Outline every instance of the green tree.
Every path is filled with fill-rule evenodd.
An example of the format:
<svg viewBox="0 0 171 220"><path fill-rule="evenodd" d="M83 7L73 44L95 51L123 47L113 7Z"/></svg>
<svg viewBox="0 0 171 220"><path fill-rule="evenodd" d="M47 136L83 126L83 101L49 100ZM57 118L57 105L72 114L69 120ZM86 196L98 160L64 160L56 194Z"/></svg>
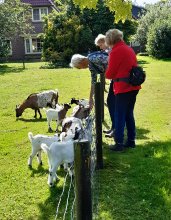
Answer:
<svg viewBox="0 0 171 220"><path fill-rule="evenodd" d="M157 20L157 22L155 22L153 26L149 31L147 42L147 51L149 54L150 55L157 58L170 58L171 56L171 19L169 20L164 21L162 20Z"/></svg>
<svg viewBox="0 0 171 220"><path fill-rule="evenodd" d="M57 66L61 65L64 66L68 66L68 64L72 55L76 51L79 53L83 53L89 49L89 45L91 45L92 40L92 36L91 31L88 26L85 26L81 25L80 20L78 16L74 15L68 17L65 11L62 13L54 13L50 15L48 19L46 19L46 20L43 49L43 59L50 61L53 65Z"/></svg>
<svg viewBox="0 0 171 220"><path fill-rule="evenodd" d="M16 0L10 1L12 0L6 0L5 2L0 4L0 55L1 57L8 56L9 50L9 45L7 42L7 40L11 40L13 38L17 35L24 35L29 32L29 31L31 28L28 21L31 15L29 8L30 7L26 4L21 3L20 0Z"/></svg>
<svg viewBox="0 0 171 220"><path fill-rule="evenodd" d="M104 4L103 0L99 0L96 9L90 9L86 8L82 10L77 6L74 5L73 1L69 0L65 0L64 4L58 3L57 6L63 13L52 13L46 21L44 40L43 53L43 59L48 60L54 65L64 65L69 63L71 56L75 53L87 54L89 51L93 51L97 50L93 40L96 38L99 33L105 34L105 32L111 28L119 28L124 31L124 39L128 42L130 35L135 34L135 22L127 20L124 24L121 22L114 24L114 13L110 11L108 7Z"/></svg>
<svg viewBox="0 0 171 220"><path fill-rule="evenodd" d="M144 15L141 17L138 23L137 32L135 37L137 41L143 45L146 45L149 33L149 30L151 30L154 24L159 20L164 20L162 21L168 20L171 15L171 12L170 1L166 1L168 2L161 2L157 4L153 5L147 5Z"/></svg>
<svg viewBox="0 0 171 220"><path fill-rule="evenodd" d="M132 18L132 11L131 13L132 6L131 1L127 0L123 1L124 0L103 0L104 4L108 7L111 12L115 12L115 21L116 23L120 21L124 21L128 19L128 20ZM96 9L97 3L98 5L98 0L74 0L72 1L82 9L86 8L91 9Z"/></svg>

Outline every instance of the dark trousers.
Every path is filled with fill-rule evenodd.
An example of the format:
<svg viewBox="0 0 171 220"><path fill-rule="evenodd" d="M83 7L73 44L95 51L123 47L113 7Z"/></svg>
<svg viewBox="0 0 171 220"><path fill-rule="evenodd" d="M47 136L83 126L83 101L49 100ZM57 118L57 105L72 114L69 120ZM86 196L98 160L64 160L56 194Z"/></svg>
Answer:
<svg viewBox="0 0 171 220"><path fill-rule="evenodd" d="M124 130L126 124L127 132L127 137L128 141L134 141L135 139L136 133L134 115L134 107L136 100L136 95L138 94L139 90L135 90L130 92L124 93L122 93L115 95L115 142L118 143L123 143L124 139Z"/></svg>
<svg viewBox="0 0 171 220"><path fill-rule="evenodd" d="M111 80L109 88L109 90L107 98L107 103L110 116L112 123L112 129L116 128L115 127L115 96L113 90L113 80Z"/></svg>

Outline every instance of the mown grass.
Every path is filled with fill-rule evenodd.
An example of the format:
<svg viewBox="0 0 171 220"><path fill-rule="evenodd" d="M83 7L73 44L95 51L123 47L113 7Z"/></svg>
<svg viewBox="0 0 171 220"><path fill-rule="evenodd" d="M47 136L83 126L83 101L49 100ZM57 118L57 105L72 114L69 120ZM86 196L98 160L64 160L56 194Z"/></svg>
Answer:
<svg viewBox="0 0 171 220"><path fill-rule="evenodd" d="M99 200L97 219L102 220L113 220L117 219L122 220L166 219L171 219L171 140L170 136L171 132L171 107L170 100L171 94L170 90L171 78L171 61L157 61L147 57L139 57L139 62L145 67L147 74L147 80L144 85L138 96L135 111L137 130L137 149L128 150L123 153L114 153L109 151L108 146L113 141L108 139L103 138L104 170L98 171L98 178L100 187L98 196ZM88 98L90 85L90 75L88 70L62 69L38 69L43 63L30 63L26 64L26 69L22 70L22 64L18 63L10 63L8 64L0 65L0 80L1 84L0 91L1 96L0 103L0 169L1 173L0 178L0 219L37 219L41 220L46 219L50 220L54 218L57 205L62 189L65 174L62 170L58 171L60 180L53 188L49 188L47 184L48 167L46 155L43 153L43 166L38 168L36 157L33 161L33 169L28 169L27 162L31 149L27 134L29 132L47 134L47 124L43 110L43 119L33 119L34 112L30 109L27 109L18 121L15 117L15 106L23 101L31 93L49 89L58 89L60 96L59 103L69 102L72 97L79 98ZM107 109L105 109L105 121L104 126L110 126L110 122ZM58 219L62 219L62 213L65 208L65 202L62 202L61 208ZM70 213L67 213L66 219L70 219ZM69 182L66 183L68 188Z"/></svg>

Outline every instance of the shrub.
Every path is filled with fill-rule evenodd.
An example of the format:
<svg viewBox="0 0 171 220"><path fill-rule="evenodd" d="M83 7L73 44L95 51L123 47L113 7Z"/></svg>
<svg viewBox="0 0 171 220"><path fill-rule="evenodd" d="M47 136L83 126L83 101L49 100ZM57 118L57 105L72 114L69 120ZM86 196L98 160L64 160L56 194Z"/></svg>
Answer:
<svg viewBox="0 0 171 220"><path fill-rule="evenodd" d="M171 57L171 40L170 42L171 36L171 22L167 21L159 20L161 21L157 21L154 25L149 31L147 40L147 44L146 48L149 54L150 55L156 58L167 58Z"/></svg>

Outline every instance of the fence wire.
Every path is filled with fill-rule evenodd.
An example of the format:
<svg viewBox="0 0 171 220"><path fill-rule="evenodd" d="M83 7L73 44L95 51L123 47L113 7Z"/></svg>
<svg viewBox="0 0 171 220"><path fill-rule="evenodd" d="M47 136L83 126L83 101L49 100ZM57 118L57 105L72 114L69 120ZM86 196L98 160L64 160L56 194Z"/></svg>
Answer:
<svg viewBox="0 0 171 220"><path fill-rule="evenodd" d="M99 176L97 171L96 173L96 148L95 137L96 139L95 119L94 114L93 114L89 116L84 125L84 132L85 134L88 130L88 135L91 135L90 142L91 151L90 160L91 183L92 205L92 216L93 220L98 219L98 211L99 191L100 186L99 181ZM70 181L69 186L69 188L67 194L67 198L64 213L62 218L60 218L60 219L67 220L74 220L76 219L75 212L75 202L76 196L75 189L75 185L72 174L71 176L69 175L69 171L68 171L64 179L63 189L58 202L56 211L55 220L59 219L59 213L60 205L66 189L66 182ZM71 207L69 211L69 199L71 194L72 191L74 195L73 199L70 203ZM70 218L67 219L66 214L70 212ZM68 175L71 178L68 181ZM84 134L82 134L83 138ZM73 169L73 168L74 167L70 168Z"/></svg>

